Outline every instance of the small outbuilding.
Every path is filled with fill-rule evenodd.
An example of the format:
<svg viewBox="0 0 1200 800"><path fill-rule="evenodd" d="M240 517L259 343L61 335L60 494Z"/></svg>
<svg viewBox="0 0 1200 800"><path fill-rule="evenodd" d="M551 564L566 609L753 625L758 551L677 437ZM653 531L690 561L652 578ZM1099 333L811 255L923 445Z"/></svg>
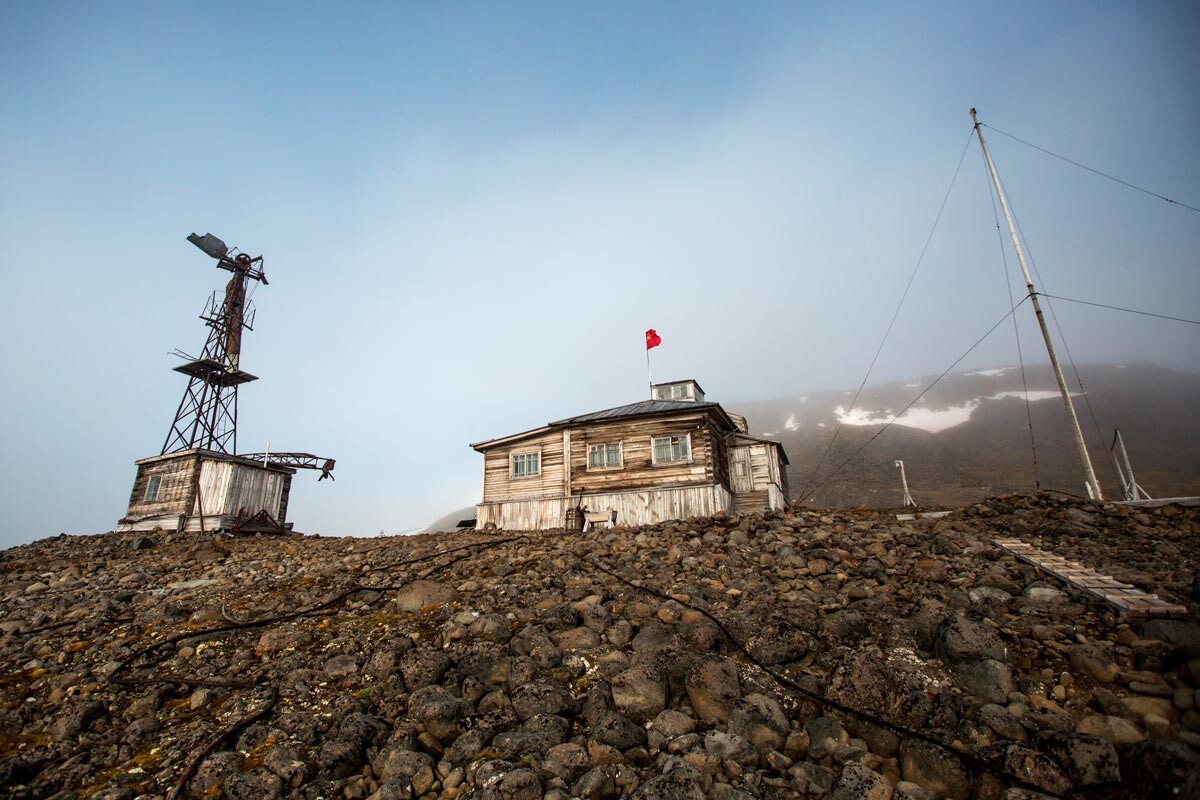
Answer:
<svg viewBox="0 0 1200 800"><path fill-rule="evenodd" d="M259 530L278 531L286 513L292 479L296 469L202 449L189 449L135 461L137 472L126 515L118 522L117 531L148 531L156 529L187 531L239 530L249 532ZM264 520L262 512L270 517Z"/></svg>
<svg viewBox="0 0 1200 800"><path fill-rule="evenodd" d="M483 455L483 497L477 508L477 527L527 530L565 527L569 508L616 514L616 524L639 525L729 511L743 513L785 508L788 502L787 457L780 443L749 434L745 418L725 411L718 403L706 401L703 390L694 379L652 385L652 399L561 420L523 432L470 445Z"/></svg>

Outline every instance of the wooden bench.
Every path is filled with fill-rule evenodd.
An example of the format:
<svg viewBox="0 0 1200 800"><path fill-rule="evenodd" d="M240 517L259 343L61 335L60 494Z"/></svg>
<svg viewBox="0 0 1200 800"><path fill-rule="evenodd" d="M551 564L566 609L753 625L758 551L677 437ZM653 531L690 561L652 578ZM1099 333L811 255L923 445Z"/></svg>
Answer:
<svg viewBox="0 0 1200 800"><path fill-rule="evenodd" d="M617 514L616 510L602 511L593 511L583 510L584 530L591 530L595 523L607 522L610 528L615 525Z"/></svg>

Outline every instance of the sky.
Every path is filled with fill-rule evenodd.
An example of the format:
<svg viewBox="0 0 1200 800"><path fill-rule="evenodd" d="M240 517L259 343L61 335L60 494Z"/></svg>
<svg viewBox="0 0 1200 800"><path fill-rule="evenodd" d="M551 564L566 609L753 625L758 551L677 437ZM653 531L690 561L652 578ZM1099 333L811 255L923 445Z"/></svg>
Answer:
<svg viewBox="0 0 1200 800"><path fill-rule="evenodd" d="M337 459L336 483L298 474L288 515L299 530L337 536L405 532L479 500L481 458L468 444L647 397L643 331L654 326L664 341L652 354L655 380L697 377L711 399L728 404L859 385L928 238L930 244L870 380L874 383L939 373L1010 309L1005 270L984 167L967 112L974 105L984 123L1163 195L1200 207L1199 123L1200 7L1193 3L410 3L4 3L0 8L0 257L6 300L0 339L7 377L0 399L0 547L58 534L110 531L125 511L137 459L158 454L185 385L170 350L200 351L206 331L197 314L228 277L184 238L205 231L263 259L270 284L255 291L256 327L244 338L242 368L261 377L240 393L239 450L302 450ZM984 128L1045 292L1183 317L1200 317L1200 215L1087 173ZM1076 363L1136 360L1200 371L1198 327L1058 302L1054 310ZM961 368L1014 363L1014 339L996 333ZM1021 309L1027 353L1038 359L1032 315ZM962 163L932 238L929 234L961 157Z"/></svg>

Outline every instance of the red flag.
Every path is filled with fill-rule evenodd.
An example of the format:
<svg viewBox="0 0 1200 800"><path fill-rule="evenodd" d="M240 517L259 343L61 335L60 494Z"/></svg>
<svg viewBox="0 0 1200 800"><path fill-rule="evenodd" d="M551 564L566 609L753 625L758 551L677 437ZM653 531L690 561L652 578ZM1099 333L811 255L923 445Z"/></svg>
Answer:
<svg viewBox="0 0 1200 800"><path fill-rule="evenodd" d="M662 342L662 339L657 333L655 329L648 329L645 334L646 342L646 350L659 346Z"/></svg>

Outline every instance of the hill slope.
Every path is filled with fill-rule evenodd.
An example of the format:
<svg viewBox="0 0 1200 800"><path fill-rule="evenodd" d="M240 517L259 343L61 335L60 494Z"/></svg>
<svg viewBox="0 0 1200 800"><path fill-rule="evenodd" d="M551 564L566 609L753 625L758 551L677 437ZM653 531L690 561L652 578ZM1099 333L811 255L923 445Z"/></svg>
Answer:
<svg viewBox="0 0 1200 800"><path fill-rule="evenodd" d="M903 459L913 495L921 505L957 505L999 493L1034 489L1033 459L1020 371L1012 367L951 374L858 456L854 453L930 383L933 376L909 382L867 387L852 414L845 413L854 392L814 392L801 397L728 405L731 410L747 415L754 432L783 441L791 462L788 474L794 499L820 506L845 507L863 504L881 507L897 506L901 499L899 476L893 460ZM1106 458L1114 427L1122 429L1138 480L1154 497L1200 494L1200 376L1142 364L1080 366L1100 433L1080 395L1075 403L1098 475L1108 497L1119 497L1119 484ZM1037 470L1042 488L1084 494L1082 472L1068 426L1066 414L1048 365L1025 370L1032 400L1030 407L1037 451ZM845 423L819 472L817 466L841 418Z"/></svg>

